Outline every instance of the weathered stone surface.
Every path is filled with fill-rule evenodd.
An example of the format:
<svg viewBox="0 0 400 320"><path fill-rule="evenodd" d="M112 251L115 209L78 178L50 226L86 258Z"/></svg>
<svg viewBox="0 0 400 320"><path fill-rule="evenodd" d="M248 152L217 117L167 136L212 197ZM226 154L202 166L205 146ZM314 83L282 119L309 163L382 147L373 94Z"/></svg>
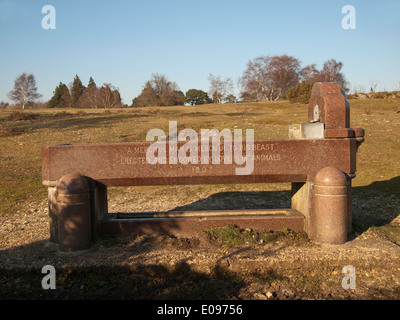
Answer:
<svg viewBox="0 0 400 320"><path fill-rule="evenodd" d="M314 83L308 108L308 122L314 122L318 121L325 124L325 128L350 128L350 106L343 91L337 83Z"/></svg>
<svg viewBox="0 0 400 320"><path fill-rule="evenodd" d="M90 205L91 224L92 240L96 240L98 234L135 232L146 233L169 233L188 235L212 227L234 224L244 228L263 229L283 229L304 230L313 238L324 243L335 244L345 242L347 234L351 231L351 180L356 175L356 151L364 139L364 128L350 128L349 104L340 86L334 83L316 83L313 88L308 110L309 123L289 125L289 140L258 140L251 144L246 143L226 145L224 140L216 147L207 142L203 144L196 140L190 158L184 154L189 163L182 162L177 154L186 143L167 140L164 134L161 142L165 147L165 153L157 154L159 161L155 164L149 163L148 152L154 153L154 142L118 143L102 143L42 146L42 176L44 185L49 186L49 211L51 215L51 234L53 238L61 234L54 227L59 203L54 201L54 188L61 177L78 174L85 177L89 183ZM167 213L134 215L129 218L107 219L107 186L136 186L247 183L263 183L267 182L292 182L292 207L283 214L250 211L245 213L236 211L213 213L207 212L195 213ZM230 149L239 151L240 156L250 155L242 165L232 159L233 154L225 151ZM250 174L237 174L237 169L245 167L249 162L253 164ZM66 212L74 216L74 211L70 205ZM75 194L69 199L79 199ZM63 192L62 186L56 187ZM212 153L213 146L217 154Z"/></svg>
<svg viewBox="0 0 400 320"><path fill-rule="evenodd" d="M315 177L314 184L313 211L314 218L315 238L317 241L328 244L344 244L347 240L347 180L345 175L339 169L332 167L327 167L320 170Z"/></svg>
<svg viewBox="0 0 400 320"><path fill-rule="evenodd" d="M61 253L71 253L83 252L90 249L92 244L91 229L91 221L90 202L89 185L85 177L74 174L64 176L57 181L56 192L56 207L58 226L58 246Z"/></svg>
<svg viewBox="0 0 400 320"><path fill-rule="evenodd" d="M54 181L67 174L76 173L89 177L107 186L130 186L149 185L227 183L287 182L300 182L309 180L322 168L326 166L333 166L349 174L356 172L356 141L351 139L322 139L318 140L260 140L254 142L254 169L252 175L235 175L236 164L213 164L210 160L210 164L157 164L152 165L146 162L146 150L152 143L104 143L42 146L43 181Z"/></svg>

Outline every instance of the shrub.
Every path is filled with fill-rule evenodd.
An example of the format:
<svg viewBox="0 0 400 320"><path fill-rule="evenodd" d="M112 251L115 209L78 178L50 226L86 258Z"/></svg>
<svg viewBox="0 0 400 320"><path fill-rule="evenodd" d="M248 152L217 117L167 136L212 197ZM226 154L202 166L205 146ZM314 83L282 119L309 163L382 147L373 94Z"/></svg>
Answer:
<svg viewBox="0 0 400 320"><path fill-rule="evenodd" d="M373 98L378 99L384 99L385 97L385 95L383 93L379 92L377 93L373 93L372 96Z"/></svg>
<svg viewBox="0 0 400 320"><path fill-rule="evenodd" d="M29 113L27 113L15 111L16 112L11 113L8 118L9 121L13 121L30 120L34 120L38 118L39 116L39 114Z"/></svg>
<svg viewBox="0 0 400 320"><path fill-rule="evenodd" d="M301 103L306 104L308 103L310 98L313 85L313 83L309 82L303 80L294 87L289 90L287 94L287 97L290 103Z"/></svg>
<svg viewBox="0 0 400 320"><path fill-rule="evenodd" d="M1 101L0 104L0 108L6 108L9 104L10 103L6 102Z"/></svg>

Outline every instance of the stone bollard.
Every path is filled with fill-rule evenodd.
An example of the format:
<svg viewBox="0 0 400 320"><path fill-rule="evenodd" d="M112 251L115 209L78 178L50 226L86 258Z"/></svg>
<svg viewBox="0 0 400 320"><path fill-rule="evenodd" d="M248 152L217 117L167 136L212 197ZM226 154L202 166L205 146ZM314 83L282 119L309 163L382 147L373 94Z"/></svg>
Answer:
<svg viewBox="0 0 400 320"><path fill-rule="evenodd" d="M65 175L57 181L56 190L56 198L58 233L58 243L59 253L66 255L76 255L84 253L90 249L92 244L91 229L90 194L89 185L86 179L79 175Z"/></svg>
<svg viewBox="0 0 400 320"><path fill-rule="evenodd" d="M347 212L347 180L345 174L335 167L326 167L318 171L314 179L314 198L315 236L316 241L327 244L344 244L347 240L347 225L348 221Z"/></svg>

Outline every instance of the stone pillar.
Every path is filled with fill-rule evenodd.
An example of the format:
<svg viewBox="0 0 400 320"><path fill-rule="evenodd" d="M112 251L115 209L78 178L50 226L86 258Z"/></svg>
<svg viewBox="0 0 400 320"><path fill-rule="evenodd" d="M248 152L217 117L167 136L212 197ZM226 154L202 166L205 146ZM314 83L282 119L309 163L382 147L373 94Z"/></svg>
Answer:
<svg viewBox="0 0 400 320"><path fill-rule="evenodd" d="M315 223L315 240L321 243L330 244L344 244L347 240L347 223L348 225L347 196L348 192L347 187L348 185L346 177L344 173L338 169L333 167L325 167L318 172L314 179L314 186L313 207Z"/></svg>
<svg viewBox="0 0 400 320"><path fill-rule="evenodd" d="M56 187L54 186L48 186L48 206L49 214L48 212L49 218L50 240L49 238L50 243L57 244L58 242L58 225L56 209Z"/></svg>
<svg viewBox="0 0 400 320"><path fill-rule="evenodd" d="M90 196L89 184L85 178L79 175L66 175L57 181L56 190L56 206L58 225L58 247L61 254L69 254L74 255L83 253L90 249L92 244L91 225Z"/></svg>
<svg viewBox="0 0 400 320"><path fill-rule="evenodd" d="M89 178L88 180L90 188L90 197L91 201L90 204L91 208L92 226L92 241L95 242L99 239L100 227L100 222L106 219L108 212L107 191L107 187L99 182Z"/></svg>
<svg viewBox="0 0 400 320"><path fill-rule="evenodd" d="M308 235L311 239L313 236L313 230L312 219L310 211L310 206L311 182L297 182L292 184L292 190L291 207L301 213L305 217L304 224L304 230Z"/></svg>

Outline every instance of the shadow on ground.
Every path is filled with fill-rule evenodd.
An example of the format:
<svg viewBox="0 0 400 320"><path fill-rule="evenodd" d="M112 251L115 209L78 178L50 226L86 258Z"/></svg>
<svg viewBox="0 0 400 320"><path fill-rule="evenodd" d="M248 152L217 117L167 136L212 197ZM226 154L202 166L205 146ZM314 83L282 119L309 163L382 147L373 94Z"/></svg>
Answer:
<svg viewBox="0 0 400 320"><path fill-rule="evenodd" d="M155 240L149 241L149 237L136 236L124 240L111 238L102 240L97 244L98 250L81 257L60 257L41 242L36 242L10 249L0 251L0 299L221 299L241 299L241 292L249 286L249 281L267 282L282 281L283 275L269 268L249 270L240 274L230 270L226 260L221 258L210 262L208 270L199 269L187 258L180 258L171 265L163 250L159 251L159 263L148 263L135 260L137 256L163 246L170 246L186 250L196 249L199 243L193 240L161 237ZM375 182L367 186L353 187L353 220L358 232L364 231L373 226L389 224L399 216L400 198L397 192L400 188L400 176L389 180ZM287 202L290 198L290 191L255 192L222 192L186 206L176 208L176 210L215 209L228 206L240 209L270 206L275 208L280 206L287 207ZM57 290L42 290L41 281L44 276L40 269L47 264L57 267ZM318 298L326 298L324 291L319 291L314 288L305 293L296 292L293 297ZM241 247L229 253L229 258L236 254L242 254L247 247ZM127 266L126 261L135 261ZM105 261L112 261L109 266Z"/></svg>
<svg viewBox="0 0 400 320"><path fill-rule="evenodd" d="M228 299L237 296L245 284L243 279L230 272L224 266L216 265L209 273L197 271L184 259L169 269L165 264L137 265L130 267L119 266L105 267L76 267L64 268L56 266L56 290L43 290L40 280L45 276L40 269L32 270L16 269L8 271L1 270L0 281L0 299L140 299Z"/></svg>
<svg viewBox="0 0 400 320"><path fill-rule="evenodd" d="M204 210L231 210L235 209L239 210L248 209L276 209L291 208L291 191L257 191L245 192L235 191L233 192L220 192L200 200L187 205L177 207L173 210L179 211Z"/></svg>
<svg viewBox="0 0 400 320"><path fill-rule="evenodd" d="M124 121L131 118L137 118L148 117L151 115L145 114L121 114L104 115L100 113L98 114L90 114L90 118L86 115L72 114L60 112L59 114L49 115L42 115L39 120L8 122L7 126L19 131L20 133L27 132L32 132L36 130L47 129L58 130L63 129L86 128L95 128L101 126L113 125L117 121Z"/></svg>
<svg viewBox="0 0 400 320"><path fill-rule="evenodd" d="M376 181L367 186L352 187L353 201L353 228L359 232L364 232L370 227L387 225L400 216L400 175L389 180L381 181Z"/></svg>

